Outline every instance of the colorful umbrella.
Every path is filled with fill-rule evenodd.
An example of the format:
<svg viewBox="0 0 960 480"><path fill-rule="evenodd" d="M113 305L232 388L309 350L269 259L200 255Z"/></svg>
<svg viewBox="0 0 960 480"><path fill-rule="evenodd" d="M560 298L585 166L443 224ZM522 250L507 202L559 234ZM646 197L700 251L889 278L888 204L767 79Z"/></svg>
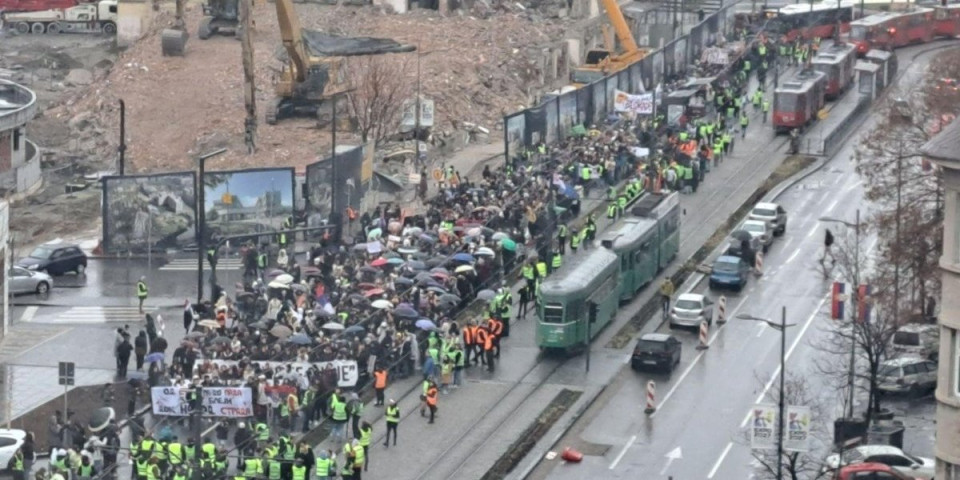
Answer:
<svg viewBox="0 0 960 480"><path fill-rule="evenodd" d="M465 253L458 253L453 256L452 259L459 262L466 263L471 263L475 262L475 257L469 254Z"/></svg>
<svg viewBox="0 0 960 480"><path fill-rule="evenodd" d="M382 299L372 301L371 306L376 309L388 309L393 307L392 303L388 300Z"/></svg>
<svg viewBox="0 0 960 480"><path fill-rule="evenodd" d="M381 288L375 288L367 290L363 293L366 298L384 294L386 292Z"/></svg>
<svg viewBox="0 0 960 480"><path fill-rule="evenodd" d="M388 260L382 257L381 257L374 260L370 263L370 266L375 267L380 267L384 266L388 264Z"/></svg>
<svg viewBox="0 0 960 480"><path fill-rule="evenodd" d="M422 318L416 321L415 326L423 330L436 330L437 328L435 323L431 320L427 318Z"/></svg>

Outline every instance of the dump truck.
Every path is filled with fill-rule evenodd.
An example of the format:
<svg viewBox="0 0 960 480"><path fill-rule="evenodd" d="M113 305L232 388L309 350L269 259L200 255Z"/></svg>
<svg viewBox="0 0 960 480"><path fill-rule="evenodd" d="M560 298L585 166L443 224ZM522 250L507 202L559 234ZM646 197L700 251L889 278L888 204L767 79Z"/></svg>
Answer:
<svg viewBox="0 0 960 480"><path fill-rule="evenodd" d="M3 21L4 26L13 29L20 34L69 33L103 33L111 35L115 34L117 30L117 0L102 0L97 3L80 4L69 8L57 8L39 11L11 13L3 13L0 17Z"/></svg>
<svg viewBox="0 0 960 480"><path fill-rule="evenodd" d="M26 12L68 8L78 5L77 0L0 0L0 13Z"/></svg>

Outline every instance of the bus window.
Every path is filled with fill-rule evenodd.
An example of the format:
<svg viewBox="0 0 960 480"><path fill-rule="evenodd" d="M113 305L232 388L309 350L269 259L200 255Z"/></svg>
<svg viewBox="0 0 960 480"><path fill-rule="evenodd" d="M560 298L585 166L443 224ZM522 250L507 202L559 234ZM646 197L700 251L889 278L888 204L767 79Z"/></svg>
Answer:
<svg viewBox="0 0 960 480"><path fill-rule="evenodd" d="M867 40L867 27L862 25L852 25L849 38L852 40Z"/></svg>
<svg viewBox="0 0 960 480"><path fill-rule="evenodd" d="M630 256L629 254L621 257L621 271L626 271L630 269Z"/></svg>
<svg viewBox="0 0 960 480"><path fill-rule="evenodd" d="M563 323L563 305L559 303L548 303L543 308L543 323L549 323L558 324Z"/></svg>

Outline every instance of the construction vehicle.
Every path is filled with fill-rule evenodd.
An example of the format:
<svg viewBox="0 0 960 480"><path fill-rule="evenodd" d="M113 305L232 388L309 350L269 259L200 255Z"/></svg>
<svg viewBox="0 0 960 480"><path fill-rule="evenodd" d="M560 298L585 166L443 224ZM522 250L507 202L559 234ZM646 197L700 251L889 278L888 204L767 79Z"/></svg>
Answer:
<svg viewBox="0 0 960 480"><path fill-rule="evenodd" d="M291 0L275 0L276 8L283 46L288 57L276 85L277 101L266 113L267 124L275 124L278 119L295 116L308 116L317 118L320 124L329 124L334 116L329 100L353 90L346 79L343 67L344 57L409 52L416 50L415 46L402 44L390 39L363 37L339 37L302 29L300 22Z"/></svg>
<svg viewBox="0 0 960 480"><path fill-rule="evenodd" d="M239 0L208 0L202 7L204 16L201 20L198 29L198 38L205 40L216 34L235 34L239 39L241 30L239 27Z"/></svg>
<svg viewBox="0 0 960 480"><path fill-rule="evenodd" d="M186 0L176 0L176 5L174 27L165 29L161 33L161 40L162 54L165 56L184 56L185 46L189 35L186 29L184 18L184 4Z"/></svg>
<svg viewBox="0 0 960 480"><path fill-rule="evenodd" d="M571 72L571 82L577 87L589 84L601 79L611 74L625 69L644 58L649 50L639 48L628 26L617 0L602 0L608 18L613 27L622 52L617 53L615 42L606 26L604 26L604 38L605 48L588 51L583 65L576 68Z"/></svg>
<svg viewBox="0 0 960 480"><path fill-rule="evenodd" d="M75 33L96 33L115 34L117 30L117 0L101 0L100 2L83 4L66 8L57 8L39 11L12 13L3 13L0 17L5 25L22 34L39 34L48 33L53 34L70 32Z"/></svg>

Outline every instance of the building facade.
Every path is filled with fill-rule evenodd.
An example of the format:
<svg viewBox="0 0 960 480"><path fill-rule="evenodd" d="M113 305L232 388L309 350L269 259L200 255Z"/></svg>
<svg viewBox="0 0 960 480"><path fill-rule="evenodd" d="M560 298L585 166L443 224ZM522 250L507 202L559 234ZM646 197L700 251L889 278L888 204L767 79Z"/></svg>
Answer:
<svg viewBox="0 0 960 480"><path fill-rule="evenodd" d="M36 95L30 89L9 81L0 79L0 193L5 198L11 195L24 194L39 186L42 178L41 171L41 156L38 147L26 137L27 123L36 115L37 109Z"/></svg>
<svg viewBox="0 0 960 480"><path fill-rule="evenodd" d="M941 480L960 480L960 121L954 121L923 147L922 153L941 167L944 196L944 208L943 251L939 261L942 272L942 288L941 311L938 320L940 328L940 342L938 380L935 396L937 401L935 454L937 463L936 479Z"/></svg>
<svg viewBox="0 0 960 480"><path fill-rule="evenodd" d="M9 203L0 199L0 282L2 282L3 303L0 312L2 319L0 319L0 340L2 340L8 330L10 324L9 315L9 299L8 286L6 280L6 275L8 268L11 263L9 243Z"/></svg>

